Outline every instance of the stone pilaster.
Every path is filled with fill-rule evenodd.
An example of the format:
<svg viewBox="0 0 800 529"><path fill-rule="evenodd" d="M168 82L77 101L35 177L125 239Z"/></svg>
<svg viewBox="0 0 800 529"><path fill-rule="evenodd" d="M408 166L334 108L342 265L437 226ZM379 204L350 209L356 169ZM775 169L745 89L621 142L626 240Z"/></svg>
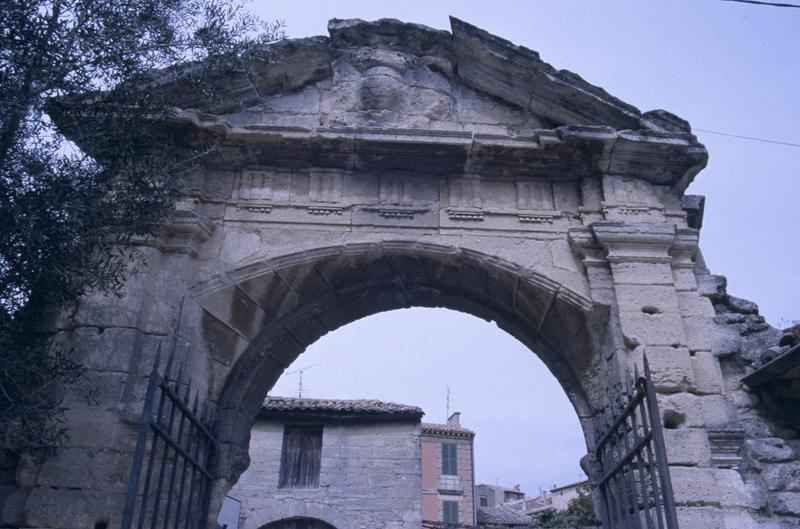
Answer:
<svg viewBox="0 0 800 529"><path fill-rule="evenodd" d="M605 221L592 223L591 230L598 244L603 248L613 282L621 332L628 351L627 368L632 369L634 364L641 364L643 354L647 353L658 394L676 501L682 526L697 528L718 528L737 527L746 519L749 500L741 475L727 465L716 465L719 459L707 433L728 427L736 421L732 405L722 394L721 374L718 361L710 352L713 310L707 299L699 295L694 274L694 261L697 250L697 232L666 223L626 223Z"/></svg>

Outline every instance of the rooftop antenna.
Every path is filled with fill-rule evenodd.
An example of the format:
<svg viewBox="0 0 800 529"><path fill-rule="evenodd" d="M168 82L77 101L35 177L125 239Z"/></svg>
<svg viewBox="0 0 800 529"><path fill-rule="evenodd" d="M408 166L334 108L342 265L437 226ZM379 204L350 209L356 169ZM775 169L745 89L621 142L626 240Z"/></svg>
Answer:
<svg viewBox="0 0 800 529"><path fill-rule="evenodd" d="M285 373L283 374L288 375L296 373L300 374L299 375L298 394L298 398L302 398L303 390L303 373L313 367L320 365L323 362L317 362L317 363L305 366Z"/></svg>
<svg viewBox="0 0 800 529"><path fill-rule="evenodd" d="M449 386L450 385L446 386L446 416L447 420L449 420L450 414L450 390Z"/></svg>

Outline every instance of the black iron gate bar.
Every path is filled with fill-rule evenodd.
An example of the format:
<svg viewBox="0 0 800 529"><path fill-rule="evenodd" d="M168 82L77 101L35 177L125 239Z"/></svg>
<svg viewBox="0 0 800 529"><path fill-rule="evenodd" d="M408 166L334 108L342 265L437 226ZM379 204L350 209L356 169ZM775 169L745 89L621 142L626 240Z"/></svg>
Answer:
<svg viewBox="0 0 800 529"><path fill-rule="evenodd" d="M137 529L206 529L213 476L210 471L217 448L217 442L210 428L211 419L207 404L199 411L197 392L190 405L191 381L187 382L182 395L183 368L179 369L176 377L172 378L173 356L169 356L163 377L158 371L161 356L159 352L149 377L124 508L121 529L133 529L135 519Z"/></svg>
<svg viewBox="0 0 800 529"><path fill-rule="evenodd" d="M602 417L595 417L595 441L594 455L600 466L600 477L596 484L600 493L602 521L605 529L679 529L656 395L646 354L644 360L644 376L640 376L637 367L633 384L627 376L625 388L620 391L603 411Z"/></svg>

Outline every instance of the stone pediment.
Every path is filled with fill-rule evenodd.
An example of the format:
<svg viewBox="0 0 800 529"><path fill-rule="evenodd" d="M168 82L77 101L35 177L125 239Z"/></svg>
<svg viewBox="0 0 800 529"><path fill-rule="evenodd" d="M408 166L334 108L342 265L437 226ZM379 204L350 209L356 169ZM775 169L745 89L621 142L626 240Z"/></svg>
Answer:
<svg viewBox="0 0 800 529"><path fill-rule="evenodd" d="M177 119L232 144L246 142L248 149L234 149L236 163L279 165L305 163L349 169L393 169L440 173L493 171L502 173L578 177L601 173L624 174L683 189L706 163L707 153L691 133L688 123L665 111L643 113L570 72L558 70L540 59L538 53L511 43L452 17L450 32L384 18L376 22L334 19L329 22L329 36L287 40L268 46L252 57L247 69L233 66L221 73L226 88L212 100L193 87L190 75L170 69L154 73L151 89L161 93L176 110ZM222 155L220 163L235 161Z"/></svg>

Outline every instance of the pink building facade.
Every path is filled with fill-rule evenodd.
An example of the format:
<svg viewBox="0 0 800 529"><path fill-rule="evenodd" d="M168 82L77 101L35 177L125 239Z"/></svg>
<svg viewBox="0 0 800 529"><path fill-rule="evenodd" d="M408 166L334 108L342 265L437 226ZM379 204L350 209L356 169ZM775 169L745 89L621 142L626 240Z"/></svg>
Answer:
<svg viewBox="0 0 800 529"><path fill-rule="evenodd" d="M474 485L474 432L460 426L460 413L456 412L449 417L447 424L422 423L421 448L422 490L422 510L423 528L426 522L442 522L457 525L476 526L476 511Z"/></svg>

